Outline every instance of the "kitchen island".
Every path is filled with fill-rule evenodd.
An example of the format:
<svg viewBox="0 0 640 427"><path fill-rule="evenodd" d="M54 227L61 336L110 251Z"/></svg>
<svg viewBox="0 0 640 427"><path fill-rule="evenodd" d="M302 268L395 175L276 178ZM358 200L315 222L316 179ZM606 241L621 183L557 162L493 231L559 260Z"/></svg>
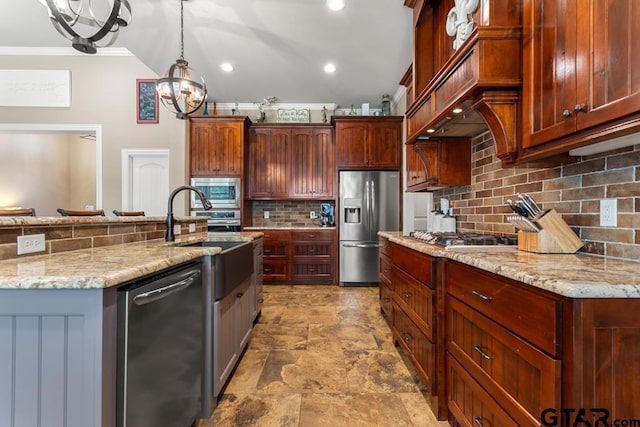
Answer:
<svg viewBox="0 0 640 427"><path fill-rule="evenodd" d="M545 255L513 250L471 250L453 251L404 237L399 233L382 232L381 237L381 308L389 320L397 342L406 350L432 392L432 407L441 419L454 419L462 425L482 424L501 425L553 425L553 418L569 425L582 418L591 421L601 417L613 425L614 420L640 420L640 318L640 282L638 275L640 264L583 254L561 255ZM432 266L424 276L414 265L426 263Z"/></svg>
<svg viewBox="0 0 640 427"><path fill-rule="evenodd" d="M261 233L219 233L209 236L206 232L206 220L185 217L178 220L196 224L196 232L184 234L169 244L160 238L165 217L114 218L110 217L80 218L0 218L0 236L9 236L0 241L6 252L10 252L16 235L44 233L47 237L46 247L48 254L8 258L0 262L0 364L0 426L38 425L40 419L48 425L87 426L115 426L117 313L116 294L119 287L177 266L192 262L204 262L222 251L217 247L188 246L202 241L251 240L261 237ZM74 248L80 245L90 248L57 252L62 247ZM140 240L130 243L122 243L129 238Z"/></svg>

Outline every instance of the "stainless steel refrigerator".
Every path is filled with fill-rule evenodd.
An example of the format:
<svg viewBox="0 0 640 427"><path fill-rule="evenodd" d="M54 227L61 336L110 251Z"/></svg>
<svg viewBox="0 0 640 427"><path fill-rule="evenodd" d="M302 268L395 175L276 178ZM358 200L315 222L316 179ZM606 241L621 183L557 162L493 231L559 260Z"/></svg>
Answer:
<svg viewBox="0 0 640 427"><path fill-rule="evenodd" d="M339 282L340 286L358 286L375 285L378 281L378 231L399 231L400 199L399 195L400 187L400 173L396 171L341 171L339 177L340 192L339 209L339 234L340 244L339 248L340 260Z"/></svg>

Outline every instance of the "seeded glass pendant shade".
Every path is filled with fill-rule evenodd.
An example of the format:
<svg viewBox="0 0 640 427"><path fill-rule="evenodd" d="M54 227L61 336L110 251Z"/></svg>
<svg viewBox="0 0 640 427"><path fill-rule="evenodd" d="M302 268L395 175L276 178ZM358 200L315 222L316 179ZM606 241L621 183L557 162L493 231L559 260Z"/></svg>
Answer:
<svg viewBox="0 0 640 427"><path fill-rule="evenodd" d="M181 50L180 57L161 78L157 80L156 87L160 99L162 103L166 108L175 113L177 118L182 119L186 119L188 115L198 110L205 101L207 94L206 85L203 79L201 83L197 82L192 79L188 63L184 58L184 27L183 0L180 0L181 8Z"/></svg>
<svg viewBox="0 0 640 427"><path fill-rule="evenodd" d="M128 26L131 21L131 8L128 0L39 0L48 7L49 17L55 29L66 38L72 41L72 46L77 50L84 53L95 54L98 47L106 47L111 45L116 41L119 29Z"/></svg>

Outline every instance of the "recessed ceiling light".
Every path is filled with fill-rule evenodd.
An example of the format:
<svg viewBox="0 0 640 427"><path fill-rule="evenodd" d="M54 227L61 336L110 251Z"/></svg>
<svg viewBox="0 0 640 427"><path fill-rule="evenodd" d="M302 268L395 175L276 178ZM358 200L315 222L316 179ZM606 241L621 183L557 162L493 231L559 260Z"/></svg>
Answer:
<svg viewBox="0 0 640 427"><path fill-rule="evenodd" d="M455 108L451 111L455 114L458 114L462 112L463 111L462 108Z"/></svg>
<svg viewBox="0 0 640 427"><path fill-rule="evenodd" d="M345 6L345 0L327 0L326 3L327 7L331 10L336 11L342 10Z"/></svg>
<svg viewBox="0 0 640 427"><path fill-rule="evenodd" d="M336 67L334 64L330 63L329 63L324 66L324 71L327 73L333 73L336 71Z"/></svg>
<svg viewBox="0 0 640 427"><path fill-rule="evenodd" d="M227 63L224 63L220 65L221 70L225 71L226 72L230 72L234 70L234 68L231 64Z"/></svg>

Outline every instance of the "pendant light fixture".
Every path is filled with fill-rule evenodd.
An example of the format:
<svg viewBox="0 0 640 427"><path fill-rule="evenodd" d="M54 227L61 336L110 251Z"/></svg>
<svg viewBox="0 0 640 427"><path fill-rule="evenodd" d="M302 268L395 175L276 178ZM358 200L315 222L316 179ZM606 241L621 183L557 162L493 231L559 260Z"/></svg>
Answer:
<svg viewBox="0 0 640 427"><path fill-rule="evenodd" d="M166 108L175 113L177 118L182 119L186 119L188 115L198 110L205 101L207 96L206 84L201 77L202 84L192 80L187 61L184 58L184 23L183 2L186 0L180 0L180 21L181 31L180 36L181 44L180 57L161 78L157 80L156 89L163 104Z"/></svg>
<svg viewBox="0 0 640 427"><path fill-rule="evenodd" d="M131 8L128 0L40 0L48 9L50 19L55 29L66 38L72 41L72 46L77 50L84 53L95 54L98 47L106 47L112 45L117 38L119 29L128 26L131 21ZM85 35L93 32L93 35Z"/></svg>

